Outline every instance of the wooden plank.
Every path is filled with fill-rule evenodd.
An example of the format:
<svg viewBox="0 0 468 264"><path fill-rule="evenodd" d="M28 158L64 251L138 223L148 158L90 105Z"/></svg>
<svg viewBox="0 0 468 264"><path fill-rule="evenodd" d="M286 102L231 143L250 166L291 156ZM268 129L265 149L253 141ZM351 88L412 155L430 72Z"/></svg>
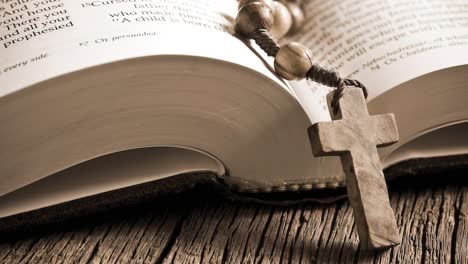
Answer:
<svg viewBox="0 0 468 264"><path fill-rule="evenodd" d="M206 206L193 211L183 224L181 234L177 239L167 258L165 259L165 263L191 263L210 262L221 263L224 258L224 249L229 238L226 234L230 232L229 225L234 219L236 207L227 207L219 206ZM220 232L223 235L219 236Z"/></svg>
<svg viewBox="0 0 468 264"><path fill-rule="evenodd" d="M116 263L121 262L123 263L136 261L141 262L157 262L163 254L167 246L176 234L181 221L186 213L179 210L170 211L168 210L159 210L155 213L144 214L137 217L132 217L120 219L106 231L100 230L93 238L86 242L91 245L81 247L84 249L88 249L86 254L77 257L83 263ZM139 220L135 221L138 217Z"/></svg>
<svg viewBox="0 0 468 264"><path fill-rule="evenodd" d="M31 238L26 239L14 242L9 252L10 253L6 255L2 261L4 263L21 263L22 260L26 257L29 252L30 254L30 250L38 240L37 238L33 237Z"/></svg>
<svg viewBox="0 0 468 264"><path fill-rule="evenodd" d="M84 244L84 240L85 242L88 238L88 242L93 235L92 232L93 228L89 227L79 228L80 229L68 232L71 236L68 242L60 253L54 252L56 251L51 251L52 254L49 254L50 259L50 263L69 263L68 260L72 259L77 260L74 262L80 263L79 259L76 254L79 253L84 253L88 251L82 249L90 248L92 251L93 247L88 247L89 244Z"/></svg>
<svg viewBox="0 0 468 264"><path fill-rule="evenodd" d="M464 186L459 194L459 199L457 203L455 212L456 216L455 221L455 228L454 241L452 241L454 245L454 263L468 263L468 186Z"/></svg>
<svg viewBox="0 0 468 264"><path fill-rule="evenodd" d="M173 201L164 200L152 206L114 211L102 216L50 230L46 230L22 239L8 240L0 243L0 263L218 263L436 263L467 263L468 213L468 186L441 186L434 188L421 188L391 193L391 202L403 240L401 246L378 253L361 250L355 228L352 210L348 202L342 201L329 204L303 204L290 207L280 207L227 201L205 189L192 193L184 194Z"/></svg>
<svg viewBox="0 0 468 264"><path fill-rule="evenodd" d="M423 238L425 251L423 256L424 260L439 260L439 263L451 263L452 261L451 251L454 241L452 240L453 236L455 219L454 220L457 193L450 190L437 190L432 193L431 199L426 203L427 211L424 237Z"/></svg>
<svg viewBox="0 0 468 264"><path fill-rule="evenodd" d="M271 221L272 213L272 207L260 207L251 205L253 206L240 206L237 220L233 226L235 226L234 232L232 234L229 246L231 250L226 253L226 262L233 263L254 263L264 242L263 238L268 228Z"/></svg>
<svg viewBox="0 0 468 264"><path fill-rule="evenodd" d="M2 243L4 244L0 244L0 263L2 263L2 260L11 252L13 248L11 243Z"/></svg>

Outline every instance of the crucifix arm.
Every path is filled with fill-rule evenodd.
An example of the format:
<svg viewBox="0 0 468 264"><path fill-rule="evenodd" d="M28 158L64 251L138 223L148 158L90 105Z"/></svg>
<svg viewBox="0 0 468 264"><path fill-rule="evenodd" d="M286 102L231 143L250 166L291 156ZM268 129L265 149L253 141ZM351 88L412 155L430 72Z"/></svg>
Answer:
<svg viewBox="0 0 468 264"><path fill-rule="evenodd" d="M343 131L341 121L334 121L332 122L327 122L319 123L315 124L309 128L309 135L312 146L314 156L335 156L339 153L349 152L349 143L346 137L342 137L341 131Z"/></svg>
<svg viewBox="0 0 468 264"><path fill-rule="evenodd" d="M399 136L395 118L393 114L383 114L385 115L372 116L372 122L374 127L375 135L375 144L378 147L383 147L391 145L395 143L399 140Z"/></svg>

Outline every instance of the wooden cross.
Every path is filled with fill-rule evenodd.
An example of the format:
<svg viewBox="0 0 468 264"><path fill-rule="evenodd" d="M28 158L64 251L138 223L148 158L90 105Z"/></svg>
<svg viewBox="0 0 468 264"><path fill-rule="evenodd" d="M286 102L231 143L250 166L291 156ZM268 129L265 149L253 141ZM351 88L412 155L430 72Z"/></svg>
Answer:
<svg viewBox="0 0 468 264"><path fill-rule="evenodd" d="M309 128L309 134L314 156L334 156L339 155L346 175L347 189L361 243L366 248L378 249L390 247L399 244L401 240L393 211L390 205L387 188L378 153L377 147L387 146L397 142L399 137L394 115L390 114L369 116L362 90L355 88L347 88L339 102L340 112L336 115L331 114L334 121L318 123Z"/></svg>

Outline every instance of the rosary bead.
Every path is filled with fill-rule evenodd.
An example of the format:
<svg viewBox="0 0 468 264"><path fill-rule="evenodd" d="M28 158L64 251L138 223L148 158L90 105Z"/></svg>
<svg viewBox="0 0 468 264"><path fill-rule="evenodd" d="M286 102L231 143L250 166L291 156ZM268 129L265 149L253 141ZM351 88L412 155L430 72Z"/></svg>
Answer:
<svg viewBox="0 0 468 264"><path fill-rule="evenodd" d="M312 64L308 48L297 42L293 42L284 45L280 48L277 54L276 53L274 64L276 72L283 78L287 80L296 80L305 78Z"/></svg>
<svg viewBox="0 0 468 264"><path fill-rule="evenodd" d="M288 33L292 26L293 21L292 16L287 7L283 4L281 2L275 1L273 10L274 16L274 22L270 32L275 39L280 39Z"/></svg>
<svg viewBox="0 0 468 264"><path fill-rule="evenodd" d="M275 0L240 0L239 2L238 9L240 9L244 6L250 3L259 2L264 4L271 8L273 11L274 5Z"/></svg>
<svg viewBox="0 0 468 264"><path fill-rule="evenodd" d="M304 13L298 3L292 2L285 2L285 6L288 8L290 13L292 17L292 25L289 33L293 33L298 31L304 23L305 19Z"/></svg>
<svg viewBox="0 0 468 264"><path fill-rule="evenodd" d="M272 26L274 21L273 12L271 8L264 4L260 2L253 2L245 5L240 9L238 15L236 19L235 31L239 34L246 37L250 37L256 30L261 29L270 30Z"/></svg>

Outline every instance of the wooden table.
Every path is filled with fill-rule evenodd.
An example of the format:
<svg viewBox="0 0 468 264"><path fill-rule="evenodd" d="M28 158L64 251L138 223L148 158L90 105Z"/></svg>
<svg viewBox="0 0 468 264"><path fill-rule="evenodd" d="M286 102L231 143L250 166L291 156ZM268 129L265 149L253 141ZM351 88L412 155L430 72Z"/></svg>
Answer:
<svg viewBox="0 0 468 264"><path fill-rule="evenodd" d="M391 201L403 238L402 245L393 249L378 253L360 251L351 210L346 200L328 204L303 204L287 207L272 206L228 201L205 186L179 195L159 199L150 204L116 210L39 231L21 238L9 238L0 243L0 263L7 263L152 263L347 263L468 263L468 185L464 183L437 184L392 188Z"/></svg>

